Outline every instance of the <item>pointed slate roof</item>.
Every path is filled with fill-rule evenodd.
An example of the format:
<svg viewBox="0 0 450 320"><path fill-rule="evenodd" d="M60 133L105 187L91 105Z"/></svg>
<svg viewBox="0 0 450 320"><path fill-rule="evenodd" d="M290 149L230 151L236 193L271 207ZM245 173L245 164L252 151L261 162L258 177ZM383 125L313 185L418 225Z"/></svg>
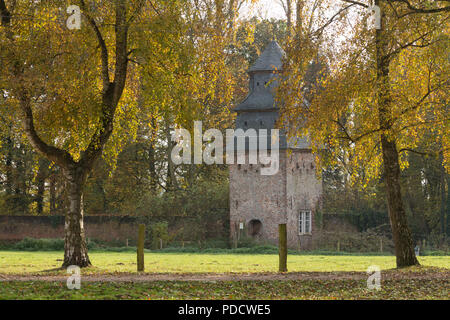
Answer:
<svg viewBox="0 0 450 320"><path fill-rule="evenodd" d="M274 39L265 49L248 71L250 75L261 73L274 72L272 71L282 72L282 60L285 54L283 50ZM256 92L252 90L243 102L234 109L235 112L250 111L269 111L278 109L274 97L274 93L269 90L264 90ZM251 77L250 81L254 81Z"/></svg>
<svg viewBox="0 0 450 320"><path fill-rule="evenodd" d="M260 71L267 71L282 70L282 60L285 54L284 50L280 47L277 41L273 40L266 48L253 65L248 71L250 73Z"/></svg>
<svg viewBox="0 0 450 320"><path fill-rule="evenodd" d="M276 104L273 91L268 89L264 90L251 90L246 99L233 110L237 112L236 125L236 129L243 129L244 131L250 128L255 130L264 129L270 130L275 128L275 124L279 116L279 109ZM282 72L282 60L286 54L274 39L266 48L254 64L248 71L250 74L250 82L265 82L265 80L276 79L277 76L271 74L273 71ZM310 148L308 139L294 138L288 140L283 129L280 132L279 149L284 149L288 148L295 149L306 149ZM236 150L250 150L247 142L244 149L240 149L235 140L235 146ZM270 145L271 143L269 134L266 148L271 149ZM258 76L258 80L253 79ZM275 81L274 86L278 83Z"/></svg>
<svg viewBox="0 0 450 320"><path fill-rule="evenodd" d="M234 109L235 112L256 111L270 111L277 110L276 102L274 96L271 92L260 92L256 93L252 92L247 98Z"/></svg>

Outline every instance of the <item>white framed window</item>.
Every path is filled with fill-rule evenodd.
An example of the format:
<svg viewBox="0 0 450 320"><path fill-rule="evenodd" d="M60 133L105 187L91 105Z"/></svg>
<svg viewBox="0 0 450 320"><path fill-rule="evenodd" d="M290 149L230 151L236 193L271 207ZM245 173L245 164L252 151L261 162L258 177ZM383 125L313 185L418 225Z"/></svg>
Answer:
<svg viewBox="0 0 450 320"><path fill-rule="evenodd" d="M304 210L299 212L298 226L299 233L300 235L305 234L311 234L312 230L311 215L311 211L307 210Z"/></svg>

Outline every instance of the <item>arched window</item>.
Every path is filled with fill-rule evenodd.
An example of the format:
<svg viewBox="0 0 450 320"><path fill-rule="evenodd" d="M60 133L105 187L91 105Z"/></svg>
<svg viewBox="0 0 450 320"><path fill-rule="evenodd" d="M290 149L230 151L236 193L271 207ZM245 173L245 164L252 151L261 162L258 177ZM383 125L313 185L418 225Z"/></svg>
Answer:
<svg viewBox="0 0 450 320"><path fill-rule="evenodd" d="M257 219L254 219L250 221L248 225L248 233L251 237L255 237L261 234L262 229L262 225L261 221Z"/></svg>

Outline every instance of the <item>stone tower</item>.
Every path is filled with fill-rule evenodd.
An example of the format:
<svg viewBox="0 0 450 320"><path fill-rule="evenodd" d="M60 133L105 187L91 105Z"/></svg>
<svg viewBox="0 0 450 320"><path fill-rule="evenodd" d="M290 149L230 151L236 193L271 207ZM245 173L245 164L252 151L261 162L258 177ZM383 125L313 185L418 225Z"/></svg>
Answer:
<svg viewBox="0 0 450 320"><path fill-rule="evenodd" d="M279 171L274 175L261 175L262 164L238 164L230 165L230 230L233 243L246 237L251 237L260 242L277 244L278 240L278 224L287 223L288 247L306 250L311 247L311 239L314 232L314 214L319 205L322 193L322 183L316 176L314 157L307 139L299 139L293 142L287 140L285 135L280 130L279 150ZM237 113L236 124L236 129L241 129L245 131L249 129L274 129L279 116L279 110L274 97L274 90L277 85L276 77L282 72L282 59L285 53L276 41L272 41L248 71L250 82L250 92L247 98L233 110ZM237 150L237 154L244 151L247 156L255 150L249 150L246 144L245 150Z"/></svg>

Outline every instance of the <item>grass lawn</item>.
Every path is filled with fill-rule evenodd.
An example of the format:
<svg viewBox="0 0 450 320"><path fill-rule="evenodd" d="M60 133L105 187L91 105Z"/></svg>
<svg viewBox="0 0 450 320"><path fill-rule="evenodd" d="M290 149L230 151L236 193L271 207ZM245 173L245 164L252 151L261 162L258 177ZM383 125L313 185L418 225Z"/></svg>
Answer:
<svg viewBox="0 0 450 320"><path fill-rule="evenodd" d="M425 268L415 268L403 271L389 270L384 274L389 275L382 279L380 291L367 289L367 277L365 272L370 265L377 265L383 270L395 268L395 256L350 256L310 255L290 255L288 259L289 272L317 272L324 275L328 272L332 272L331 276L316 278L300 277L293 273L291 277L284 280L270 280L262 281L261 276L256 275L256 280L246 280L230 277L217 281L187 281L184 276L170 281L146 281L118 281L118 274L129 275L142 279L142 275L136 275L136 254L132 252L91 252L90 256L94 267L81 270L83 275L102 278L106 276L109 280L82 281L81 290L68 290L65 281L67 275L64 270L48 271L61 266L63 252L32 252L0 251L0 278L10 277L6 281L0 282L0 300L11 299L140 299L148 300L169 299L246 299L254 300L273 299L443 299L449 299L449 280L444 269L450 269L450 256L427 256L418 258ZM207 273L211 274L232 273L245 274L260 273L276 273L278 269L278 256L271 254L212 254L190 253L145 253L145 269L151 279L153 273L168 274L183 274ZM335 272L352 272L360 272L359 277L344 278ZM43 278L55 275L59 280ZM416 277L419 273L428 275L422 278ZM21 277L29 277L19 281Z"/></svg>
<svg viewBox="0 0 450 320"><path fill-rule="evenodd" d="M81 290L68 290L65 281L67 275L65 270L47 271L61 267L63 252L28 252L0 251L0 280L2 276L7 281L0 281L0 300L11 299L140 299L148 300L169 299L246 299L254 300L275 299L449 299L450 282L447 276L450 268L450 256L432 256L418 257L424 267L398 270L386 270L395 268L395 256L363 256L291 255L288 259L289 278L281 279L270 278L264 281L259 273L276 274L278 267L278 256L271 254L251 254L145 253L145 270L148 275L136 274L136 254L131 252L91 252L90 257L94 266L82 270L82 275L95 278L83 281ZM367 276L365 272L370 265L377 265L384 271L380 291L367 289ZM235 273L240 275L225 276L222 280L198 281L194 279L190 281L182 274L220 274ZM170 281L158 279L141 281L144 276L154 279L154 273L169 274ZM337 272L359 272L359 276L344 278ZM297 274L292 272L302 272L308 275L314 272L327 276L315 278ZM120 275L132 276L134 280L118 281ZM253 280L243 280L249 274L255 274Z"/></svg>
<svg viewBox="0 0 450 320"><path fill-rule="evenodd" d="M145 271L149 273L247 273L278 272L278 256L261 254L252 255L240 254L158 253L145 253ZM395 256L348 256L290 255L288 259L288 268L290 272L323 272L346 271L366 271L369 266L378 265L382 270L395 268ZM37 273L47 270L61 267L63 252L28 252L0 251L0 274L24 274ZM131 252L91 252L90 257L94 267L83 270L83 274L94 274L124 272L136 272L136 254ZM426 256L418 258L423 266L432 266L450 269L450 256Z"/></svg>
<svg viewBox="0 0 450 320"><path fill-rule="evenodd" d="M250 300L268 300L272 299L283 300L306 299L310 300L319 299L324 300L347 299L449 299L449 281L421 280L392 280L382 281L381 291L367 289L366 281L360 280L307 280L285 281L240 281L198 282L175 281L132 283L128 282L122 283L91 283L83 282L80 290L68 290L63 282L46 282L42 281L24 282L8 282L0 283L0 299L4 300L9 299L73 299L77 300L88 299L106 299L111 300L120 299L147 300L174 299L181 300L210 299L231 300L235 299Z"/></svg>

